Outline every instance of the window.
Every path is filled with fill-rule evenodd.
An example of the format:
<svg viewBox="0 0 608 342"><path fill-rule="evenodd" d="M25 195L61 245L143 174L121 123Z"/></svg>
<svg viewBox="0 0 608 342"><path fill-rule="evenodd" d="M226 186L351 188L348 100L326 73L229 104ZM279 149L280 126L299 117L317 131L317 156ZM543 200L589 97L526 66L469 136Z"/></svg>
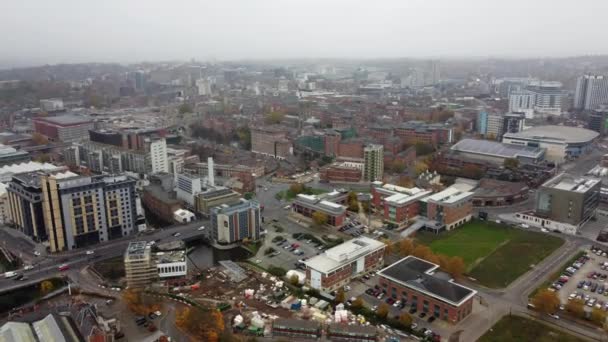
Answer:
<svg viewBox="0 0 608 342"><path fill-rule="evenodd" d="M92 197L89 195L88 195L84 197L84 200L85 204L92 203Z"/></svg>

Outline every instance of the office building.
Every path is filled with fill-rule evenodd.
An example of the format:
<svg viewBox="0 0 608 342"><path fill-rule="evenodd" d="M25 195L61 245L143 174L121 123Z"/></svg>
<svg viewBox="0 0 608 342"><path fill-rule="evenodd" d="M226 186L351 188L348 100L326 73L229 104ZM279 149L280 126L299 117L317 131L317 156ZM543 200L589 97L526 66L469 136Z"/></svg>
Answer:
<svg viewBox="0 0 608 342"><path fill-rule="evenodd" d="M379 182L372 185L372 202L377 209L383 213L384 220L394 225L399 226L405 225L413 218L419 215L420 211L420 200L432 192L415 187L411 188L405 188L390 184L381 185Z"/></svg>
<svg viewBox="0 0 608 342"><path fill-rule="evenodd" d="M477 132L484 137L487 133L487 129L488 115L489 115L486 111L482 111L478 113L476 123Z"/></svg>
<svg viewBox="0 0 608 342"><path fill-rule="evenodd" d="M597 109L590 112L587 128L593 131L598 132L602 137L608 133L608 109Z"/></svg>
<svg viewBox="0 0 608 342"><path fill-rule="evenodd" d="M238 203L241 196L239 193L231 189L224 187L215 187L207 190L203 192L199 193L195 196L195 210L199 213L205 215L209 215L212 208L226 204L231 204Z"/></svg>
<svg viewBox="0 0 608 342"><path fill-rule="evenodd" d="M277 129L269 127L258 127L251 129L251 138L252 146L251 150L252 152L270 156L279 159L284 159L293 154L292 142L287 139L287 131L281 129Z"/></svg>
<svg viewBox="0 0 608 342"><path fill-rule="evenodd" d="M530 119L534 119L534 110L536 102L536 93L526 90L519 90L511 92L508 96L509 100L509 112L519 112L524 113L525 118Z"/></svg>
<svg viewBox="0 0 608 342"><path fill-rule="evenodd" d="M151 246L144 241L138 241L136 242L130 242L124 256L124 265L127 284L128 288L139 288L148 286L157 278L158 272L152 256Z"/></svg>
<svg viewBox="0 0 608 342"><path fill-rule="evenodd" d="M27 151L17 150L13 147L0 144L0 167L10 165L12 165L25 162L29 162L31 160L31 156Z"/></svg>
<svg viewBox="0 0 608 342"><path fill-rule="evenodd" d="M504 116L497 114L487 114L486 132L485 137L490 139L498 139L502 136L504 121Z"/></svg>
<svg viewBox="0 0 608 342"><path fill-rule="evenodd" d="M440 123L428 123L424 121L415 120L403 123L394 129L394 135L402 141L400 142L410 145L414 145L418 143L422 143L434 146L442 144L448 144L453 142L453 129L448 125Z"/></svg>
<svg viewBox="0 0 608 342"><path fill-rule="evenodd" d="M293 211L306 217L312 218L314 213L319 212L327 216L327 224L336 227L340 227L344 224L346 216L346 208L342 205L329 200L326 200L319 196L313 195L298 194L292 204L292 209Z"/></svg>
<svg viewBox="0 0 608 342"><path fill-rule="evenodd" d="M304 261L306 268L306 285L314 289L325 292L330 292L338 289L350 283L353 278L378 269L383 265L384 250L386 246L384 243L364 236L360 236L331 248L316 256L314 256Z"/></svg>
<svg viewBox="0 0 608 342"><path fill-rule="evenodd" d="M245 239L252 240L257 240L260 238L261 222L260 205L258 201L241 199L238 203L230 204L225 204L211 209L211 235L216 243L223 244L229 244L239 242Z"/></svg>
<svg viewBox="0 0 608 342"><path fill-rule="evenodd" d="M152 173L167 172L169 171L168 166L167 150L166 141L163 137L162 139L152 139L146 140L146 152L149 152L145 157L149 158L150 168Z"/></svg>
<svg viewBox="0 0 608 342"><path fill-rule="evenodd" d="M172 223L174 220L174 212L181 208L182 202L177 197L174 184L174 179L173 175L166 173L158 173L149 176L149 184L143 188L142 202L149 215L153 215L166 223Z"/></svg>
<svg viewBox="0 0 608 342"><path fill-rule="evenodd" d="M176 188L176 192L177 198L187 203L194 208L195 202L195 196L202 191L201 181L200 177L188 174L178 174L177 177Z"/></svg>
<svg viewBox="0 0 608 342"><path fill-rule="evenodd" d="M472 216L472 200L474 192L464 191L455 186L451 186L439 192L426 197L420 200L420 215L437 223L435 227L445 227L445 229L450 230L463 224L471 220Z"/></svg>
<svg viewBox="0 0 608 342"><path fill-rule="evenodd" d="M365 147L363 152L364 156L364 160L363 179L366 181L380 181L383 179L384 165L384 149L382 145L371 144Z"/></svg>
<svg viewBox="0 0 608 342"><path fill-rule="evenodd" d="M319 171L319 176L320 180L328 182L349 183L355 183L361 181L362 175L363 164L359 163L349 162L338 162L322 167Z"/></svg>
<svg viewBox="0 0 608 342"><path fill-rule="evenodd" d="M40 109L43 111L47 112L51 112L60 111L64 109L64 104L62 99L58 98L54 98L50 99L41 99L40 102Z"/></svg>
<svg viewBox="0 0 608 342"><path fill-rule="evenodd" d="M506 133L517 133L523 131L525 122L525 113L508 113L503 116L503 121L502 130L500 136L504 135Z"/></svg>
<svg viewBox="0 0 608 342"><path fill-rule="evenodd" d="M503 137L502 142L511 145L517 145L521 147L527 147L542 148L546 150L545 158L549 161L559 164L582 155L591 149L593 141L599 136L598 132L582 128L566 126L549 125L545 126L536 126L517 133L506 133Z"/></svg>
<svg viewBox="0 0 608 342"><path fill-rule="evenodd" d="M439 266L435 264L413 256L408 256L377 272L379 279L378 283L381 289L385 290L387 295L396 300L400 300L408 303L419 312L455 324L461 321L471 314L476 291L455 283L449 275L439 271Z"/></svg>
<svg viewBox="0 0 608 342"><path fill-rule="evenodd" d="M537 82L532 82L528 85L527 89L535 94L535 104L534 109L536 113L551 115L561 115L562 97L562 85L560 82L548 81L535 81Z"/></svg>
<svg viewBox="0 0 608 342"><path fill-rule="evenodd" d="M125 176L95 176L91 177L79 176L70 172L60 172L37 171L14 175L7 188L9 203L9 220L13 223L25 234L40 242L48 242L51 252L58 252L83 247L129 235L133 232L137 218L136 211L135 180Z"/></svg>
<svg viewBox="0 0 608 342"><path fill-rule="evenodd" d="M80 116L70 115L61 115L63 116L47 117L37 117L32 119L34 131L45 136L50 140L54 141L69 142L74 142L84 140L89 140L89 130L93 129L94 125L93 121L89 118Z"/></svg>
<svg viewBox="0 0 608 342"><path fill-rule="evenodd" d="M600 75L584 75L578 78L576 87L573 108L581 110L594 110L599 108L603 105L608 104L608 77Z"/></svg>
<svg viewBox="0 0 608 342"><path fill-rule="evenodd" d="M538 190L536 197L536 215L550 220L577 226L585 222L590 218L595 215L595 211L599 204L600 196L601 181L598 179L582 177L574 177L565 173L561 173L544 183Z"/></svg>

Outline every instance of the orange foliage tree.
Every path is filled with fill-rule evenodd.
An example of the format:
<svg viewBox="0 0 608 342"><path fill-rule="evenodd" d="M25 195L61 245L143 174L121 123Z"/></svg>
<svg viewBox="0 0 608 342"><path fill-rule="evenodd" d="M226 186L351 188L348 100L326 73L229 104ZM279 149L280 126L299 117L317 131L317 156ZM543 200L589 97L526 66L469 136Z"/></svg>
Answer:
<svg viewBox="0 0 608 342"><path fill-rule="evenodd" d="M193 336L196 340L213 342L217 342L225 327L223 317L220 312L216 310L206 311L196 308L190 307L186 307L176 312L176 319L175 323L179 328L183 329Z"/></svg>

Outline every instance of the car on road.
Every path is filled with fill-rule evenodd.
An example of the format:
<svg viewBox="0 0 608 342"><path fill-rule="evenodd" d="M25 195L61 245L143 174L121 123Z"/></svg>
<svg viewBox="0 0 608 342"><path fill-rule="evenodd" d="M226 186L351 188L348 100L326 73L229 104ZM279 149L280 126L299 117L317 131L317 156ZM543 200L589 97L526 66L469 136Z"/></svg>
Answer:
<svg viewBox="0 0 608 342"><path fill-rule="evenodd" d="M24 277L23 274L21 274L17 275L14 279L16 281L20 280Z"/></svg>
<svg viewBox="0 0 608 342"><path fill-rule="evenodd" d="M94 251L92 250L88 250L87 252L86 250L86 255L93 255L94 253Z"/></svg>
<svg viewBox="0 0 608 342"><path fill-rule="evenodd" d="M24 268L24 270L30 270L34 268L32 265L25 265Z"/></svg>
<svg viewBox="0 0 608 342"><path fill-rule="evenodd" d="M422 318L426 317L426 313L425 312L421 312L419 315L420 318Z"/></svg>
<svg viewBox="0 0 608 342"><path fill-rule="evenodd" d="M180 232L177 232L173 234L174 237L178 237L182 235L181 234Z"/></svg>
<svg viewBox="0 0 608 342"><path fill-rule="evenodd" d="M42 254L38 251L34 251L34 255L38 257L39 256Z"/></svg>
<svg viewBox="0 0 608 342"><path fill-rule="evenodd" d="M70 268L69 265L65 264L63 264L58 267L59 271L65 271L69 269Z"/></svg>
<svg viewBox="0 0 608 342"><path fill-rule="evenodd" d="M197 231L201 231L205 230L205 226L202 226L198 228Z"/></svg>

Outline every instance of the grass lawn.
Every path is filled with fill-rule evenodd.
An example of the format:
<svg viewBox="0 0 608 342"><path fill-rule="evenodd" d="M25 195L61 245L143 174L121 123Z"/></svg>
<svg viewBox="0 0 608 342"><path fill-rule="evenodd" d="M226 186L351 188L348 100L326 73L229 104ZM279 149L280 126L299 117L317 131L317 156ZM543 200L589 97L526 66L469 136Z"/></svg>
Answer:
<svg viewBox="0 0 608 342"><path fill-rule="evenodd" d="M523 341L546 342L583 342L584 340L558 330L552 328L542 323L522 317L516 316L505 316L492 327L491 331L486 332L477 342L516 342Z"/></svg>
<svg viewBox="0 0 608 342"><path fill-rule="evenodd" d="M535 232L512 228L508 226L484 221L471 221L463 226L447 232L436 235L426 232L417 234L416 241L428 245L434 252L451 256L461 256L467 266L468 275L478 280L480 284L493 288L500 288L505 287L517 278L529 270L531 265L538 263L562 245L564 241L560 238L542 233Z"/></svg>

